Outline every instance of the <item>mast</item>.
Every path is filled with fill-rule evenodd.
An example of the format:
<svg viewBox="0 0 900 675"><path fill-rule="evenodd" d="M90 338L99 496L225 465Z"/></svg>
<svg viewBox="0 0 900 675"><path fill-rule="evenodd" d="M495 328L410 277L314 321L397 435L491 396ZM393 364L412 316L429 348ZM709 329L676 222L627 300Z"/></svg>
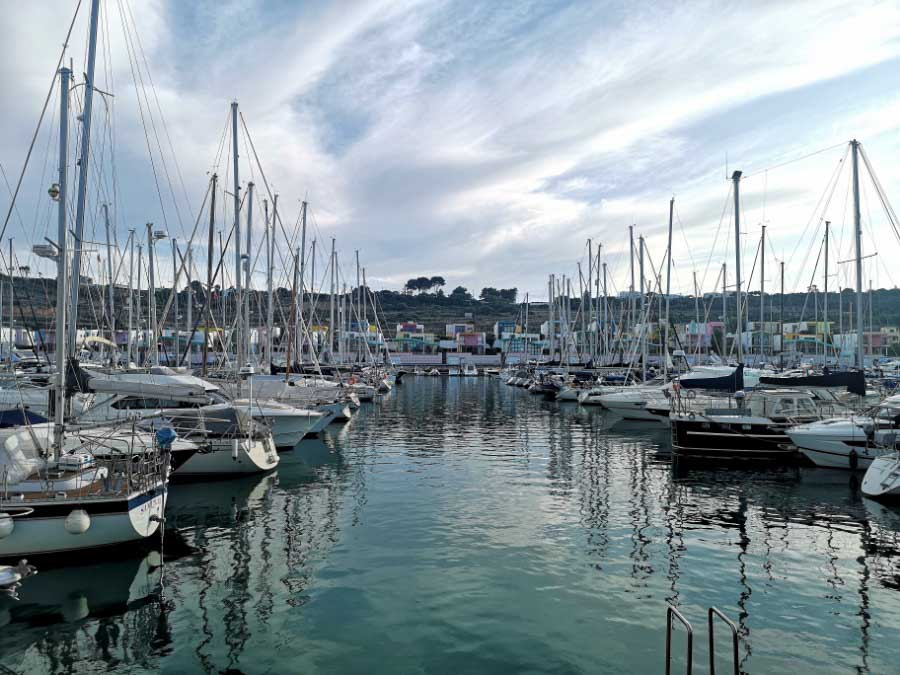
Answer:
<svg viewBox="0 0 900 675"><path fill-rule="evenodd" d="M824 348L823 350L825 355L824 364L827 365L828 359L828 336L830 332L828 321L828 274L829 252L829 239L830 221L825 220L824 265L824 300L823 304L824 342Z"/></svg>
<svg viewBox="0 0 900 675"><path fill-rule="evenodd" d="M298 330L295 331L295 337L297 340L297 358L302 365L303 359L302 347L303 333L302 328L304 324L303 316L304 300L305 266L306 235L307 231L307 202L303 201L301 205L301 215L302 219L301 228L301 242L299 263L300 267L299 274L300 272L298 291L298 312L297 316L298 324Z"/></svg>
<svg viewBox="0 0 900 675"><path fill-rule="evenodd" d="M722 269L722 311L723 333L723 344L721 345L726 364L728 359L727 340L727 264L723 262Z"/></svg>
<svg viewBox="0 0 900 675"><path fill-rule="evenodd" d="M66 340L64 332L66 323L66 312L67 242L67 172L68 150L68 114L70 70L64 67L59 71L60 79L60 115L58 181L59 185L58 206L57 259L56 311L56 326L55 345L57 370L56 375L56 386L51 394L54 414L54 439L52 457L57 461L62 453L65 405L64 393L65 387Z"/></svg>
<svg viewBox="0 0 900 675"><path fill-rule="evenodd" d="M177 367L180 353L178 311L179 311L178 292L176 283L178 276L178 256L177 239L173 237L172 242L173 264L173 283L172 287L173 309L174 324L173 339L173 351L175 358L174 365Z"/></svg>
<svg viewBox="0 0 900 675"><path fill-rule="evenodd" d="M357 361L360 361L360 354L361 350L360 337L361 328L360 311L362 297L361 286L361 273L359 261L359 252L357 248L355 251L356 277L356 293L357 297L356 304L356 315L357 329L356 333Z"/></svg>
<svg viewBox="0 0 900 675"><path fill-rule="evenodd" d="M116 336L114 306L113 266L112 259L112 243L110 237L110 227L108 206L105 202L102 206L104 215L105 231L106 235L107 257L108 289L109 317L110 339L114 344L116 341ZM115 358L115 352L112 357Z"/></svg>
<svg viewBox="0 0 900 675"><path fill-rule="evenodd" d="M555 300L554 293L554 275L550 273L548 285L548 293L549 331L549 360L552 361L554 356L555 346L554 313L554 304Z"/></svg>
<svg viewBox="0 0 900 675"><path fill-rule="evenodd" d="M740 209L739 192L740 180L742 173L741 171L734 171L732 178L733 183L734 203L735 241L735 264L736 286L736 308L737 320L736 332L737 348L737 363L742 363L743 359L742 336L742 327L743 311L742 307L741 268L740 231Z"/></svg>
<svg viewBox="0 0 900 675"><path fill-rule="evenodd" d="M267 325L266 352L271 375L273 343L274 319L274 291L273 278L275 242L275 238L277 230L277 205L278 197L277 193L273 197L273 208L271 224L271 229L269 228L268 219L268 209L267 213L267 294L268 298L267 309Z"/></svg>
<svg viewBox="0 0 900 675"><path fill-rule="evenodd" d="M587 280L586 284L587 296L586 298L588 311L587 310L588 317L584 311L585 297L583 293L580 297L580 306L582 310L582 321L583 331L589 317L591 328L594 329L593 302L592 288L594 264L592 240L589 237L587 241L588 261ZM593 360L595 352L595 338L597 334L597 330L592 330L590 334L589 347L590 358ZM579 278L581 281L581 273L579 270Z"/></svg>
<svg viewBox="0 0 900 675"><path fill-rule="evenodd" d="M82 125L80 157L76 163L79 167L76 206L76 218L74 227L70 311L68 330L68 350L74 359L81 269L82 243L86 208L87 184L89 174L90 144L96 51L98 19L99 15L99 0L92 0L91 7L87 67L82 115L80 117Z"/></svg>
<svg viewBox="0 0 900 675"><path fill-rule="evenodd" d="M858 158L859 142L855 139L851 141L852 161L853 209L855 239L856 261L856 292L857 348L857 366L861 371L864 367L863 299L861 222L858 165Z"/></svg>
<svg viewBox="0 0 900 675"><path fill-rule="evenodd" d="M137 316L138 320L137 331L138 335L143 335L141 327L144 321L142 313L142 283L143 261L143 249L142 245L138 244L137 286L136 302L137 304ZM141 366L145 365L141 355L139 342L138 347L138 360Z"/></svg>
<svg viewBox="0 0 900 675"><path fill-rule="evenodd" d="M242 302L242 267L241 244L240 206L239 163L238 140L238 104L236 100L231 103L232 121L233 189L233 204L235 260L235 318L236 340L236 356L238 367L245 363L245 347L243 331ZM240 380L238 378L238 394L241 387Z"/></svg>
<svg viewBox="0 0 900 675"><path fill-rule="evenodd" d="M607 264L604 260L602 264L603 279L602 284L602 336L603 342L602 344L604 356L608 356L609 348L609 338L607 324L608 317L607 298ZM598 250L598 258L599 256L599 248Z"/></svg>
<svg viewBox="0 0 900 675"><path fill-rule="evenodd" d="M151 350L151 357L153 366L159 366L159 359L158 346L156 334L156 324L155 269L154 254L155 250L154 235L152 229L153 223L146 223L147 233L149 284L148 302L149 308L149 346Z"/></svg>
<svg viewBox="0 0 900 675"><path fill-rule="evenodd" d="M333 237L331 243L330 266L330 296L329 319L329 355L332 363L335 361L334 354L335 318L335 278L336 274L335 241Z"/></svg>
<svg viewBox="0 0 900 675"><path fill-rule="evenodd" d="M205 307L205 313L204 340L202 354L203 359L202 368L202 375L206 377L208 370L208 358L210 331L210 326L212 322L212 316L211 309L212 301L213 279L214 240L215 228L215 214L217 179L215 172L212 176L211 196L208 237L207 284Z"/></svg>
<svg viewBox="0 0 900 675"><path fill-rule="evenodd" d="M187 305L186 316L187 318L186 325L188 329L188 338L187 353L188 367L192 367L192 338L194 333L193 320L193 312L194 296L192 282L192 244L188 243L187 248L187 262L186 266L187 288Z"/></svg>
<svg viewBox="0 0 900 675"><path fill-rule="evenodd" d="M299 250L295 253L294 260L294 266L292 296L291 309L288 326L289 331L294 324L294 320L297 306L296 298L297 294L299 259L300 255ZM292 366L291 362L292 354L293 338L289 332L287 343L285 378L285 383L289 382L289 378L292 370Z"/></svg>
<svg viewBox="0 0 900 675"><path fill-rule="evenodd" d="M254 184L251 180L248 184L247 204L248 202L247 221L246 246L244 260L244 281L244 337L248 361L252 353L251 342L250 307L251 274L252 254L252 229L253 207Z"/></svg>
<svg viewBox="0 0 900 675"><path fill-rule="evenodd" d="M634 232L633 234L634 225L629 225L629 232L630 254L630 275L629 298L629 320L632 336L635 325L635 282L634 277L635 267ZM631 351L631 345L628 350Z"/></svg>
<svg viewBox="0 0 900 675"><path fill-rule="evenodd" d="M668 374L669 350L670 308L670 289L671 279L672 245L673 215L674 207L674 196L670 200L668 233L666 297L665 308L665 329L664 333L665 337L664 358L664 373Z"/></svg>
<svg viewBox="0 0 900 675"><path fill-rule="evenodd" d="M646 382L647 370L647 337L646 333L647 329L647 317L645 297L645 281L644 258L644 238L642 234L639 238L639 258L640 280L641 318L641 328L640 332L641 340L642 372L642 381Z"/></svg>
<svg viewBox="0 0 900 675"><path fill-rule="evenodd" d="M764 301L765 277L765 238L766 226L762 224L761 244L760 259L761 263L760 272L760 360L762 363L765 353L765 318L764 310L765 306Z"/></svg>
<svg viewBox="0 0 900 675"><path fill-rule="evenodd" d="M9 310L9 345L8 350L10 370L12 370L13 362L12 358L15 345L14 330L14 282L13 278L14 266L13 238L9 238L9 277L10 281L9 286L10 295Z"/></svg>
<svg viewBox="0 0 900 675"><path fill-rule="evenodd" d="M129 229L129 267L128 298L128 324L127 347L127 367L129 367L133 361L133 332L134 286L134 241L135 229Z"/></svg>
<svg viewBox="0 0 900 675"><path fill-rule="evenodd" d="M780 363L780 367L783 371L784 365L784 299L785 295L784 286L784 260L780 264L780 325L779 329L780 333L780 352L779 357Z"/></svg>

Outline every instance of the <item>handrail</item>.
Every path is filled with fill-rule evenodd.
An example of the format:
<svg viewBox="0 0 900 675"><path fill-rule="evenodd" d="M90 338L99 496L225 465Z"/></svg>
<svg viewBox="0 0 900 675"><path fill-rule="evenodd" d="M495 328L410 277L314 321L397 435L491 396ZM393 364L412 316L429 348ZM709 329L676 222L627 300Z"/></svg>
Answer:
<svg viewBox="0 0 900 675"><path fill-rule="evenodd" d="M715 675L715 654L714 647L715 643L714 628L714 619L717 615L729 628L732 636L732 645L733 675L739 675L738 640L738 634L737 629L734 623L716 607L710 607L708 611L709 649L709 669L710 675Z"/></svg>
<svg viewBox="0 0 900 675"><path fill-rule="evenodd" d="M687 642L686 649L687 653L686 664L686 674L691 675L692 671L692 658L693 636L692 626L678 610L668 604L667 609L666 652L666 660L665 671L666 675L671 675L671 648L672 626L673 626L672 617L676 617L686 630L687 638Z"/></svg>

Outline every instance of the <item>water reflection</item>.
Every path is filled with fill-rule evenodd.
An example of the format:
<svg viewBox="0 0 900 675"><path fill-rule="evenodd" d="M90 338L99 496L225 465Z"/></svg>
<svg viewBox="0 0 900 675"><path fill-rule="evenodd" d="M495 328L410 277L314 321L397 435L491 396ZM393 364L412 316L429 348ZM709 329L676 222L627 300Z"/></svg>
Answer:
<svg viewBox="0 0 900 675"><path fill-rule="evenodd" d="M705 608L716 605L735 621L741 634L741 669L746 672L885 672L894 671L900 652L892 633L900 622L900 511L861 498L856 480L844 473L813 469L745 470L673 466L666 430L642 423L628 423L576 405L558 405L487 379L408 378L388 396L362 407L353 420L283 455L278 471L268 476L173 486L167 515L163 571L143 557L41 573L22 587L22 602L0 606L2 664L18 672L72 672L109 667L137 672L308 671L380 672L449 671L658 672L667 602L681 608L698 629L696 661L705 661Z"/></svg>

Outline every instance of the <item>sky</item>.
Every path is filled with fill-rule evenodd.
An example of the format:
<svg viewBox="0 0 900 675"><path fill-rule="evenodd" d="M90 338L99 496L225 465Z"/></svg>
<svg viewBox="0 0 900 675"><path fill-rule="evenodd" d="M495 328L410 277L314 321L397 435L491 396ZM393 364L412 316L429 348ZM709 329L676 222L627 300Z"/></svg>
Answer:
<svg viewBox="0 0 900 675"><path fill-rule="evenodd" d="M803 289L824 279L819 253L826 218L832 221L832 283L851 284L852 230L846 141L858 137L889 199L899 193L900 172L893 161L900 146L900 5L888 2L692 3L364 0L357 2L102 0L96 86L112 95L95 101L87 238L104 241L100 202L109 202L121 266L130 228L143 243L148 220L184 245L199 218L204 223L194 238L195 262L205 270L206 215L200 210L211 172L220 174L220 188L231 190L227 125L231 101L236 100L250 135L239 132L241 192L251 179L257 186L252 250L263 238L262 198L277 191L284 229L278 240L275 281L286 286L301 199L309 202L308 244L317 239L317 285L322 285L326 250L334 236L344 280L355 284L354 253L358 250L370 287L398 289L411 277L441 275L451 288L514 287L536 299L546 298L549 273L577 278L578 261L587 273L586 239L601 244L611 292L628 286L628 225L647 240L648 266L664 267L669 201L675 197L672 291L691 292L695 272L701 291L716 290L722 261L734 270L734 233L727 175L741 169L741 246L745 279L756 289L761 281L753 262L763 224L768 234L765 287L774 290L782 260L789 289ZM19 176L76 4L75 0L7 4L0 27L1 165L11 188ZM31 245L56 236L55 208L46 194L56 160L58 95L54 92L6 232L20 264L52 277L54 271L30 254ZM862 179L864 235L865 275L877 287L894 287L900 276L890 263L900 245L867 177ZM89 2L83 0L66 57L82 82ZM105 249L99 242L87 258L87 274L102 278ZM162 282L172 277L171 241L157 244ZM219 230L231 222L230 197L219 194ZM253 252L256 288L265 285L264 257ZM11 191L0 183L0 207L6 216ZM80 106L82 86L72 91L73 105ZM75 142L68 161L74 177Z"/></svg>

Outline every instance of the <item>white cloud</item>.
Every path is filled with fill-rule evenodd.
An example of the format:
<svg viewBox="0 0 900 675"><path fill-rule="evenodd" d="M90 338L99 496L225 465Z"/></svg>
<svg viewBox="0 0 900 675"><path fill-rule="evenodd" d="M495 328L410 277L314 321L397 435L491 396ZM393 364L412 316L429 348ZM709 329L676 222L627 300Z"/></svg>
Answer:
<svg viewBox="0 0 900 675"><path fill-rule="evenodd" d="M131 3L193 206L198 206L215 155L231 98L238 98L269 179L280 193L285 222L294 222L300 199L308 195L321 241L335 233L343 250L361 249L371 278L399 286L410 275L443 274L450 285L542 287L547 272L572 272L588 236L604 242L612 269L623 275L628 224L635 222L659 261L662 257L668 200L674 192L684 235L674 237L680 284L690 284L689 260L702 267L725 256L724 247L709 255L727 190L723 163L753 171L857 135L872 141L872 159L891 156L878 150L897 145L895 100L869 91L867 77L888 77L878 66L900 57L900 9L891 4L835 2L779 3L724 7L717 3L666 4L627 9L588 2L552 6L546 3L389 2L385 0L274 7L240 2L184 4ZM19 160L54 63L70 3L23 3L7 10L0 36L0 75L7 84L0 95L9 120L0 131L0 159L8 169ZM832 155L824 155L747 179L744 200L747 256L752 254L764 200L774 248L791 253L832 169ZM116 8L110 1L109 46L117 97L120 184L124 184L120 226L160 216ZM846 84L846 96L819 101L814 94L834 81ZM900 185L900 176L887 166L882 179L889 188ZM83 29L71 52L77 62L83 52ZM242 178L250 179L249 162L242 162ZM182 214L188 229L195 214Z"/></svg>

